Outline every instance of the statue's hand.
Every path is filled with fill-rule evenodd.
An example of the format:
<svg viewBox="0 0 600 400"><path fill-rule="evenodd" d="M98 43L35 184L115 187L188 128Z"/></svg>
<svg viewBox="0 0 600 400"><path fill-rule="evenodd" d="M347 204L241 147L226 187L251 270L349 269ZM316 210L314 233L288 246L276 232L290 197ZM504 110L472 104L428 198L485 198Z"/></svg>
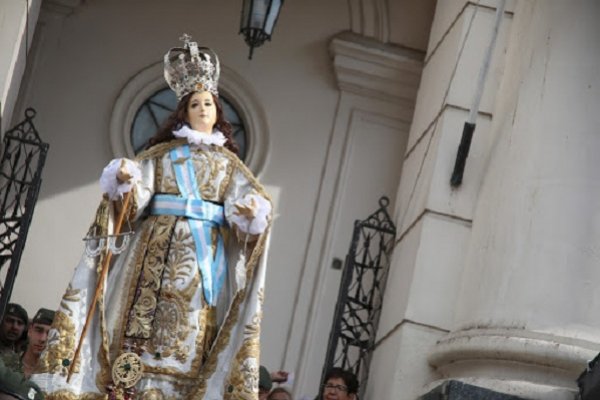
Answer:
<svg viewBox="0 0 600 400"><path fill-rule="evenodd" d="M121 162L118 170L116 176L117 181L121 184L125 183L129 183L133 175L128 171L125 159L121 159Z"/></svg>
<svg viewBox="0 0 600 400"><path fill-rule="evenodd" d="M248 219L248 220L252 220L256 215L256 210L257 206L256 202L254 198L251 198L249 203L247 204L240 204L238 203L234 204L234 205L236 209L234 212L235 215L242 216Z"/></svg>

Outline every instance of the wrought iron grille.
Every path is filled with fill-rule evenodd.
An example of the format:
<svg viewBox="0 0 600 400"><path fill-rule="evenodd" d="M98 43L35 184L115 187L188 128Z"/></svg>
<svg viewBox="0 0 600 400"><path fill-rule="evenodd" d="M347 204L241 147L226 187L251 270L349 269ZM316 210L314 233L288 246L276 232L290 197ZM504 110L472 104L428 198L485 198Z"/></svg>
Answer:
<svg viewBox="0 0 600 400"><path fill-rule="evenodd" d="M395 242L396 228L387 211L389 199L384 196L379 199L380 208L363 221L355 220L352 242L346 258L324 365L321 380L321 388L324 383L326 372L333 367L340 367L355 373L360 383L359 398L364 393L369 373L369 367L375 341L392 251Z"/></svg>
<svg viewBox="0 0 600 400"><path fill-rule="evenodd" d="M3 317L6 306L10 298L34 209L38 196L41 183L41 174L49 147L47 143L42 142L33 123L33 119L37 113L29 107L24 114L26 119L4 134L2 156L0 160L0 277L5 277L0 282L0 317Z"/></svg>

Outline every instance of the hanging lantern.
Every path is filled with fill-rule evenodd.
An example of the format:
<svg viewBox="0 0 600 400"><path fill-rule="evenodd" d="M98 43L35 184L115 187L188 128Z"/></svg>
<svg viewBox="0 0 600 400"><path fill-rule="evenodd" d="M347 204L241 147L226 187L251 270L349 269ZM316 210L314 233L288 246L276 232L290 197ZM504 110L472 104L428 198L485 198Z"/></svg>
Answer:
<svg viewBox="0 0 600 400"><path fill-rule="evenodd" d="M262 45L266 40L270 40L275 25L279 15L283 0L243 0L240 30L240 34L243 34L246 42L250 48L249 59L252 58L254 48Z"/></svg>

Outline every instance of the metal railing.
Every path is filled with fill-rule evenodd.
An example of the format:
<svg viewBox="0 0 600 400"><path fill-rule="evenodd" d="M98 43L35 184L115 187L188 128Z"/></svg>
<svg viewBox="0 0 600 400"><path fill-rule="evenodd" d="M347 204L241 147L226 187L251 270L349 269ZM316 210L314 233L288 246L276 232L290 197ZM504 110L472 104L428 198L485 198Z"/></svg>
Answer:
<svg viewBox="0 0 600 400"><path fill-rule="evenodd" d="M366 388L370 364L383 302L383 297L390 264L391 256L395 241L396 228L387 211L389 199L384 196L379 200L380 208L364 220L355 221L352 241L346 258L323 370L321 380L321 388L327 372L331 367L339 367L354 372L360 383L359 397L362 397Z"/></svg>
<svg viewBox="0 0 600 400"><path fill-rule="evenodd" d="M41 140L33 123L33 119L37 113L29 107L24 114L26 119L5 133L3 141L2 155L0 161L0 276L4 276L0 281L0 321L3 315L10 298L22 255L42 180L41 175L49 146Z"/></svg>

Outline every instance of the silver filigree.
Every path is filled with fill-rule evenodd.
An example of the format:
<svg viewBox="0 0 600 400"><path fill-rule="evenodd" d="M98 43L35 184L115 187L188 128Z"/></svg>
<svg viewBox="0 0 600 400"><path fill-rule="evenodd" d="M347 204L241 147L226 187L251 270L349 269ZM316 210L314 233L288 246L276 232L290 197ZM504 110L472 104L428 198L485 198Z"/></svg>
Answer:
<svg viewBox="0 0 600 400"><path fill-rule="evenodd" d="M179 100L186 95L195 91L209 91L218 97L218 92L217 87L220 74L220 64L217 56L211 49L204 47L198 47L198 43L191 41L191 35L184 34L180 39L184 42L184 48L176 47L169 50L164 57L164 76L167 83L174 92Z"/></svg>

